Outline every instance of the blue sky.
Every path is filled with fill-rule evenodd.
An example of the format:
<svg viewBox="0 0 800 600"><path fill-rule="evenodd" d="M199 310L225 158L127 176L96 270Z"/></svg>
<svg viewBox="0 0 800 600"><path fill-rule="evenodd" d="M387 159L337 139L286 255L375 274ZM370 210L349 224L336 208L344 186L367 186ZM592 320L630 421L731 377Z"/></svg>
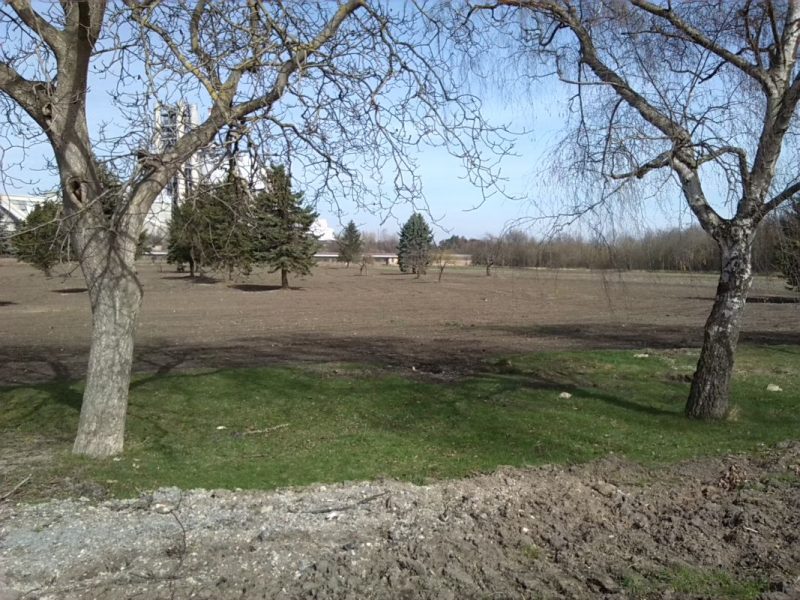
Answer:
<svg viewBox="0 0 800 600"><path fill-rule="evenodd" d="M471 185L460 162L441 148L421 148L418 155L419 171L428 208L427 217L433 222L435 237L440 240L454 234L480 238L487 234L495 235L521 221L521 227L530 227L533 234L541 235L547 231L547 223L526 221L527 217L536 217L542 209L557 212L556 204L569 197L570 190L550 179L547 168L549 157L564 135L564 125L568 117L567 92L558 83L540 87L534 96L520 97L519 93L506 97L495 89L485 95L485 115L490 122L508 124L512 130L523 132L515 140L515 155L506 157L502 164L502 173L506 179L504 186L510 198L497 194L484 201L480 191ZM0 157L6 176L2 182L1 193L33 195L56 187L57 177L47 166L52 160L52 154L46 142L27 148L24 160L19 150L11 150ZM336 231L352 218L362 231L396 233L415 208L407 205L395 205L390 213L371 214L358 208L346 199L338 199L338 208L323 201L316 207L319 213ZM679 190L674 188L674 201L667 201L665 205L640 208L619 217L621 228L632 231L690 224L691 220L680 197ZM114 80L113 75L106 80L94 75L89 100L90 130L97 133L102 123L113 122L115 114L104 93ZM585 222L583 231L591 230L591 223Z"/></svg>
<svg viewBox="0 0 800 600"><path fill-rule="evenodd" d="M557 186L548 178L547 165L551 153L563 136L563 124L566 113L563 94L532 98L528 107L518 101L507 107L499 107L499 99L488 105L487 117L508 123L516 130L525 130L515 141L515 155L506 157L502 164L505 188L510 198L498 194L484 201L480 191L469 182L459 161L442 148L421 148L418 157L425 198L429 207L428 218L433 222L435 237L439 240L454 234L480 238L487 234L498 234L515 223L521 222L521 227L531 227L532 233L540 235L547 229L544 223L530 223L525 219L538 216L540 208L547 208L549 199L557 199L569 194L569 190ZM23 162L19 151L8 152L4 159L7 174L13 176L4 182L3 193L32 195L56 186L57 178L47 165L53 158L47 143L41 143L28 149ZM396 233L415 208L408 205L396 205L390 214L374 214L358 209L346 199L340 199L338 209L322 201L316 209L336 231L351 218L363 231ZM666 206L650 206L635 214L636 229L656 228L686 224L690 221L676 187L675 201ZM98 124L113 117L100 95L94 95L90 112L91 129L96 132Z"/></svg>
<svg viewBox="0 0 800 600"><path fill-rule="evenodd" d="M505 157L502 163L503 186L508 198L498 194L484 201L480 191L467 180L465 171L460 162L443 148L424 148L419 152L420 175L423 181L425 197L430 208L427 218L433 222L436 240L454 235L480 238L487 234L496 235L509 228L529 229L532 234L539 236L550 233L550 222L535 219L543 214L557 212L559 204L571 191L551 178L548 169L553 151L563 142L568 111L566 88L560 84L543 86L541 93L528 99L509 99L506 104L501 96L487 99L484 114L493 124L506 123L512 130L523 132L516 137L513 155ZM693 224L692 218L677 186L673 186L673 194L660 203L644 202L633 210L614 216L625 231L634 233L646 230ZM318 211L336 230L350 219L366 231L396 233L415 208L411 206L395 206L390 216L359 211L345 200L340 206L345 213L337 218L336 210L320 204ZM590 233L592 223L587 219L571 228L574 232Z"/></svg>

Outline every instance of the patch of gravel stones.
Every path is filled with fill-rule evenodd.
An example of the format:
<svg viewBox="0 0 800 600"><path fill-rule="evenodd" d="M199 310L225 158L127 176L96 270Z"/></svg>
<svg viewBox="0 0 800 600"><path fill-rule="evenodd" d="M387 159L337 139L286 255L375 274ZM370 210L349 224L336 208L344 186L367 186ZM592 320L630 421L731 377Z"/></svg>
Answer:
<svg viewBox="0 0 800 600"><path fill-rule="evenodd" d="M135 499L96 503L84 498L31 505L0 503L0 600L42 599L195 598L540 598L635 597L627 583L680 567L728 573L734 579L764 581L764 600L800 599L800 445L793 442L760 458L732 457L702 460L655 470L612 459L572 468L501 469L494 474L420 487L391 480L265 492L162 489ZM660 597L683 598L709 597L663 590Z"/></svg>

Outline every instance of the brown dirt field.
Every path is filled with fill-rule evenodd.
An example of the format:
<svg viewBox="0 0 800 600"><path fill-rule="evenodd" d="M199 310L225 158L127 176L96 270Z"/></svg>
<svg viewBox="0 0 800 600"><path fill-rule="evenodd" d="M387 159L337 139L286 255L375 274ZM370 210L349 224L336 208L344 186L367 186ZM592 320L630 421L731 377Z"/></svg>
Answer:
<svg viewBox="0 0 800 600"><path fill-rule="evenodd" d="M138 266L145 293L137 336L136 370L165 372L196 367L251 366L290 362L360 361L391 369L411 369L445 375L470 372L487 356L559 349L681 347L698 345L715 290L716 276L705 274L528 270L498 270L488 278L481 269L449 268L439 283L433 273L422 279L400 274L396 267L375 267L364 277L355 268L321 263L310 278L292 279L293 290L277 290L278 276L258 271L246 281L193 280L168 266L143 261ZM91 315L81 275L47 278L27 265L0 258L0 385L82 377L88 353ZM757 343L800 343L800 304L779 300L791 298L778 277L758 277L750 297L763 301L748 303L742 340Z"/></svg>

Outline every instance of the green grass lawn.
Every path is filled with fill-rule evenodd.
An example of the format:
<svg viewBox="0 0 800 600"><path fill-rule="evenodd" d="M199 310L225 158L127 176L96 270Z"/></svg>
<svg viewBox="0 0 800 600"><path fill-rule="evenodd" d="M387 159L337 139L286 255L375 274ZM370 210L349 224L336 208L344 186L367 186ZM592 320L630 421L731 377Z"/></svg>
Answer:
<svg viewBox="0 0 800 600"><path fill-rule="evenodd" d="M647 358L635 358L635 351L546 353L489 362L485 372L457 382L437 383L373 372L362 366L242 369L160 376L138 375L132 384L125 455L116 459L91 461L71 457L69 450L76 429L81 396L81 383L61 383L0 389L0 446L24 448L46 439L55 450L54 459L25 468L40 479L69 477L94 480L121 496L164 485L263 489L320 482L369 479L384 476L419 482L492 470L499 466L581 462L612 453L645 463L669 462L696 456L753 451L764 445L800 436L800 346L741 347L738 359L732 419L718 424L691 422L682 415L697 352L675 351L650 353ZM769 382L781 386L784 392L767 392ZM570 399L559 398L561 392L571 393ZM0 482L3 490L15 482Z"/></svg>

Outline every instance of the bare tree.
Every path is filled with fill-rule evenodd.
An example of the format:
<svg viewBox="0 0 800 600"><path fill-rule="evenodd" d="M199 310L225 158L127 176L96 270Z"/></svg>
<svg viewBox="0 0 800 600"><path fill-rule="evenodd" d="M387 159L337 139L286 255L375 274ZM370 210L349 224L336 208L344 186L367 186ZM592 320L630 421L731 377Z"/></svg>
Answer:
<svg viewBox="0 0 800 600"><path fill-rule="evenodd" d="M451 252L442 248L436 248L433 253L433 263L438 270L438 276L437 281L441 282L445 270L448 266L452 266L455 264L455 260Z"/></svg>
<svg viewBox="0 0 800 600"><path fill-rule="evenodd" d="M690 418L721 419L728 414L731 376L746 297L752 282L752 246L757 229L764 217L800 192L796 115L800 89L797 58L800 39L800 3L793 0L696 0L684 2L635 0L500 0L486 4L471 4L466 23L467 34L479 34L488 26L517 59L506 64L528 65L532 82L553 74L576 90L571 102L577 122L567 151L558 158L570 166L570 174L592 182L596 189L589 203L578 205L570 215L584 212L633 187L643 178L654 188L670 191L669 182L675 181L700 225L717 243L721 258L721 271L713 308L705 326L704 341L685 412Z"/></svg>
<svg viewBox="0 0 800 600"><path fill-rule="evenodd" d="M58 172L66 217L70 219L73 244L88 286L93 326L87 378L74 452L98 458L122 452L135 327L143 295L134 266L136 243L153 202L196 152L208 146L230 125L245 131L266 162L282 162L303 178L304 187L329 194L348 195L365 205L379 178L388 176L390 189L374 195L369 206L420 196L413 155L404 150L419 143L447 143L465 161L475 179L488 185L496 175L481 142L502 155L505 142L493 136L480 117L476 98L459 93L455 75L443 67L447 52L436 31L420 25L418 7L360 0L324 1L127 0L110 4L103 0L66 0L34 6L30 0L6 0L0 9L0 100L5 118L0 143L21 148L37 133L47 139ZM207 110L206 118L182 131L169 147L155 147L153 117L157 108L189 99ZM127 174L123 193L111 211L103 211L104 188L98 173L103 162L113 162L117 172ZM103 122L86 112L101 107L114 113Z"/></svg>

